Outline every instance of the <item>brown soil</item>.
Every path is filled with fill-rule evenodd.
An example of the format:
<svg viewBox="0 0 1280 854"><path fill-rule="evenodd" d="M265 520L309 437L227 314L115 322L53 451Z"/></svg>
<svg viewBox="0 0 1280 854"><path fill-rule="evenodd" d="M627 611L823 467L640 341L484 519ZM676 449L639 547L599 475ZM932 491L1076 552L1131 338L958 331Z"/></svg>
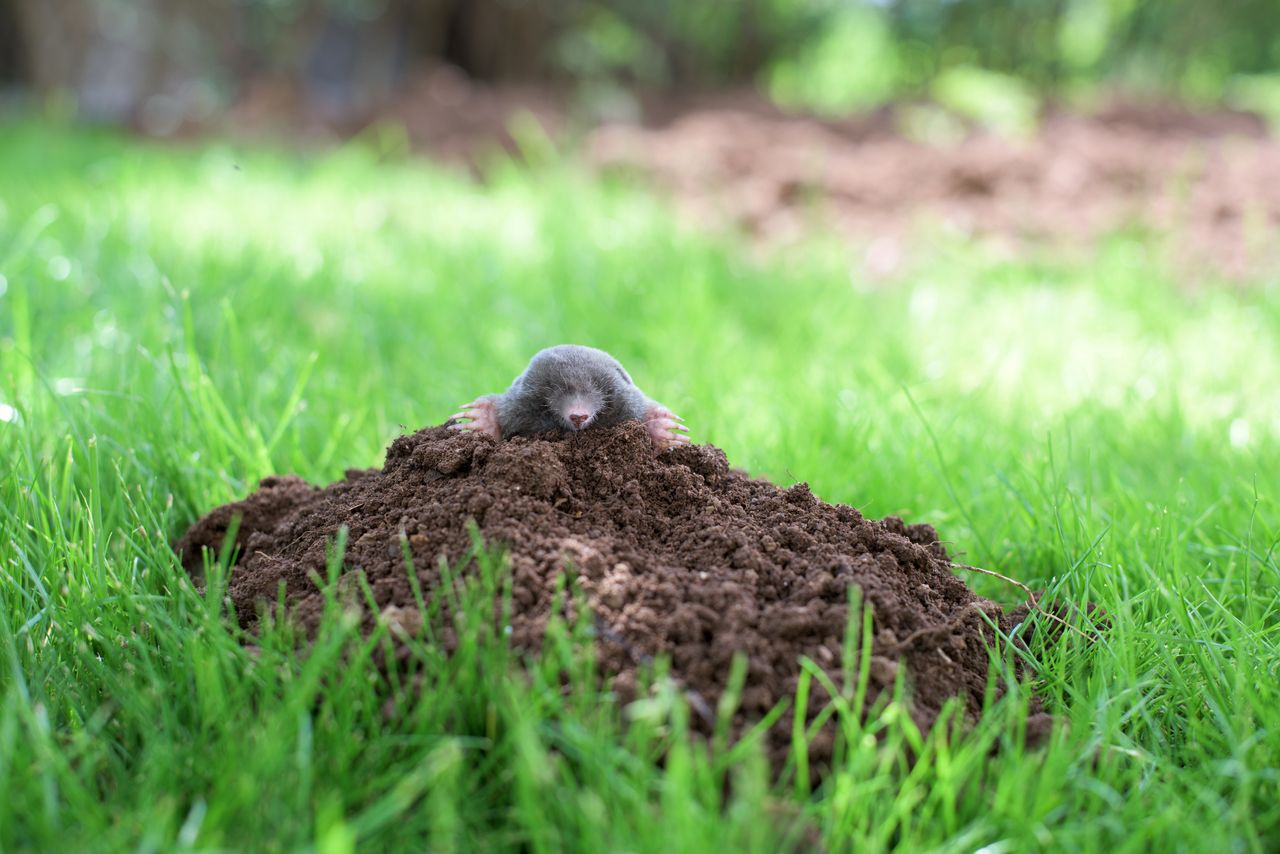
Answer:
<svg viewBox="0 0 1280 854"><path fill-rule="evenodd" d="M734 724L737 732L796 691L800 656L810 657L839 684L849 585L855 585L872 608L874 636L870 673L871 698L890 688L904 664L912 715L921 727L931 726L947 698L960 697L971 715L980 709L987 683L988 647L995 639L984 617L1010 629L1013 617L969 590L954 574L935 531L927 525L905 525L900 519L866 520L853 508L820 502L803 483L784 489L730 469L723 452L711 446L683 446L656 457L640 424L578 435L501 442L436 426L394 440L381 470L350 471L344 480L319 490L294 477L269 478L247 500L218 508L192 526L176 547L189 571L200 571L203 548L221 548L231 517L241 515L239 562L232 571L228 593L246 627L252 628L283 583L291 611L303 628L315 628L325 602L309 573L325 574L326 546L344 524L349 531L346 567L364 572L380 613L365 612L366 629L382 618L414 631L422 625L400 550L403 531L426 599L440 591L439 559L459 560L471 545L466 522L473 518L486 541L508 548L513 582L512 645L536 652L549 618L558 577L570 566L596 618L600 668L624 702L636 694L637 669L657 654L670 656L672 674L701 712L716 708L736 652L748 655L748 677ZM829 726L811 748L815 768L831 761L835 729ZM779 764L789 749L789 725L776 727L768 743L769 757ZM708 715L694 717L700 730L710 732ZM1031 727L1043 731L1048 716L1039 714Z"/></svg>
<svg viewBox="0 0 1280 854"><path fill-rule="evenodd" d="M892 276L908 261L914 230L923 222L963 236L991 237L1001 242L1086 247L1095 239L1137 224L1169 234L1173 265L1185 278L1248 279L1280 265L1280 143L1255 115L1227 112L1201 114L1173 107L1114 105L1090 115L1055 113L1045 119L1035 137L1019 141L956 127L959 138L946 144L922 142L907 135L910 112L900 108L860 120L830 121L786 113L746 97L666 112L662 123L648 127L616 126L599 129L590 140L589 156L600 167L638 171L665 188L694 220L702 224L740 226L766 244L784 243L818 226L861 246L867 273Z"/></svg>
<svg viewBox="0 0 1280 854"><path fill-rule="evenodd" d="M530 119L550 137L563 140L568 134L570 122L565 99L555 91L544 86L507 84L493 85L472 80L449 66L429 68L416 75L393 97L355 115L334 117L313 106L298 83L285 79L264 77L251 82L228 114L220 119L217 128L247 138L283 135L334 144L382 123L402 127L413 150L428 152L432 157L454 164L482 165L497 152L518 153L518 145L513 135L520 118ZM206 132L213 127L191 127L190 133Z"/></svg>

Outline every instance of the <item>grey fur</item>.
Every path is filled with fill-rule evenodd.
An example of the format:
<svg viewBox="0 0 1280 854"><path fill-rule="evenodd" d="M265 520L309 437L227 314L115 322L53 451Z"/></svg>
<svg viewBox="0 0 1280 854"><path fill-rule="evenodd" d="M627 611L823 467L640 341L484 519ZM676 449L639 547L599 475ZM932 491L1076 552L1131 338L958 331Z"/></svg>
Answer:
<svg viewBox="0 0 1280 854"><path fill-rule="evenodd" d="M630 420L643 420L647 411L656 405L637 388L629 375L618 361L602 350L578 345L560 345L541 350L503 395L490 396L496 403L498 420L503 437L535 435L555 431L569 432L576 428L566 418L564 402L578 396L590 402L594 415L587 427L609 427Z"/></svg>

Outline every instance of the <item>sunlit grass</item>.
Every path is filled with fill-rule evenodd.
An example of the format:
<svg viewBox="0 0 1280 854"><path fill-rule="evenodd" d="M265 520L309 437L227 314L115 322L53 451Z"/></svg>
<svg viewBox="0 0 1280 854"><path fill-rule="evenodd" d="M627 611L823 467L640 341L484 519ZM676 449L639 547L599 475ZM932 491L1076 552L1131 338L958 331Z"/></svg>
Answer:
<svg viewBox="0 0 1280 854"><path fill-rule="evenodd" d="M844 249L817 241L771 260L680 228L659 201L623 187L597 185L568 167L492 166L482 185L399 156L394 136L374 137L332 155L300 157L216 147L163 151L66 131L19 125L0 134L0 846L258 847L266 833L277 846L401 843L430 834L441 847L774 848L790 833L819 833L834 847L972 850L988 845L1262 850L1280 844L1280 512L1280 303L1274 282L1246 290L1180 290L1143 239L1115 238L1088 263L992 259L978 247L936 243L902 283L864 282ZM806 798L787 779L774 786L750 755L732 770L678 746L661 769L651 761L659 748L680 745L680 704L668 696L624 731L601 697L562 698L554 668L577 666L573 643L550 654L542 679L509 680L502 643L477 639L471 668L422 653L427 679L462 680L388 721L373 685L378 642L360 644L335 612L330 646L299 660L283 640L249 656L214 608L185 587L165 543L198 515L278 471L329 482L349 467L374 465L397 432L442 420L459 401L502 388L538 347L571 340L615 352L647 392L673 407L736 465L783 483L806 479L822 498L934 524L955 553L1070 601L1101 604L1112 625L1097 645L1072 635L1046 654L1036 684L1070 726L1039 752L1016 747L1017 701L975 734L935 733L914 769L903 763L915 733L890 706L881 739L855 740L844 771ZM1011 602L1018 592L976 576L978 590ZM720 773L737 779L726 804ZM993 740L1015 742L990 760Z"/></svg>

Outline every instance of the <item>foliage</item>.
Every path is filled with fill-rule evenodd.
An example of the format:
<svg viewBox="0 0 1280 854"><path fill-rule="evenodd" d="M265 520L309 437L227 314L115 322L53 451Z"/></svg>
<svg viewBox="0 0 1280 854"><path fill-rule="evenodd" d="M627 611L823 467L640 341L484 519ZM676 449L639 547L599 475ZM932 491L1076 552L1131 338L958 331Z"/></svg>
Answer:
<svg viewBox="0 0 1280 854"><path fill-rule="evenodd" d="M632 3L627 0L598 0L587 5L613 10L637 31L669 47L667 63L678 71L665 79L684 84L742 79L763 71L769 90L782 102L833 112L871 108L895 96L924 94L951 69L971 67L1021 79L1038 92L1061 95L1108 83L1201 100L1222 100L1237 76L1270 72L1280 63L1280 5L1266 0L1221 3L1216 0L952 0L809 0L795 4L759 0L731 6L733 13L711 4Z"/></svg>
<svg viewBox="0 0 1280 854"><path fill-rule="evenodd" d="M1237 108L1251 111L1263 116L1267 119L1274 130L1280 131L1280 72L1271 74L1241 75L1232 81L1227 93L1228 103Z"/></svg>
<svg viewBox="0 0 1280 854"><path fill-rule="evenodd" d="M884 17L869 9L853 7L834 18L823 32L812 37L793 56L778 60L768 68L765 82L770 96L781 105L807 108L821 113L838 114L878 107L894 96L901 85L897 45Z"/></svg>
<svg viewBox="0 0 1280 854"><path fill-rule="evenodd" d="M1040 106L1039 100L1027 84L1015 77L966 66L957 66L940 73L933 83L931 93L937 103L959 115L973 120L979 124L1012 135L1027 135L1035 129Z"/></svg>

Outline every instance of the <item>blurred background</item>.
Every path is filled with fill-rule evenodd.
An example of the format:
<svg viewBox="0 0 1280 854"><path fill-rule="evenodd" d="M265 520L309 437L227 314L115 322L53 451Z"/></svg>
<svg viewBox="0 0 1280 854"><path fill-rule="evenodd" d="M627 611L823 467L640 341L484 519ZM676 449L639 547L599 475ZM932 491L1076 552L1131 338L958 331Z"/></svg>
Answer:
<svg viewBox="0 0 1280 854"><path fill-rule="evenodd" d="M1270 0L861 0L743 0L733 3L631 0L187 0L0 0L0 79L13 94L71 98L78 114L90 119L132 123L153 134L172 133L216 121L237 108L255 107L275 121L310 119L346 127L367 120L448 68L452 87L440 82L438 95L458 97L468 80L495 86L539 86L592 115L638 109L628 98L758 87L779 104L835 115L870 110L895 100L926 98L959 110L1007 111L1001 122L1024 121L1036 101L1087 98L1102 87L1204 105L1226 105L1280 118L1280 6Z"/></svg>
<svg viewBox="0 0 1280 854"><path fill-rule="evenodd" d="M867 274L886 278L904 272L909 233L926 221L949 233L986 235L1014 251L1027 240L1077 248L1102 235L1137 226L1172 234L1172 261L1186 280L1255 278L1277 262L1273 227L1280 223L1280 164L1269 130L1280 121L1280 4L1267 0L748 0L732 3L663 0L64 0L0 0L0 89L6 111L113 125L154 137L220 136L321 144L391 127L408 148L474 166L499 151L530 156L549 147L582 154L591 166L638 176L664 190L699 225L743 230L763 246L796 241L815 226L857 243Z"/></svg>

